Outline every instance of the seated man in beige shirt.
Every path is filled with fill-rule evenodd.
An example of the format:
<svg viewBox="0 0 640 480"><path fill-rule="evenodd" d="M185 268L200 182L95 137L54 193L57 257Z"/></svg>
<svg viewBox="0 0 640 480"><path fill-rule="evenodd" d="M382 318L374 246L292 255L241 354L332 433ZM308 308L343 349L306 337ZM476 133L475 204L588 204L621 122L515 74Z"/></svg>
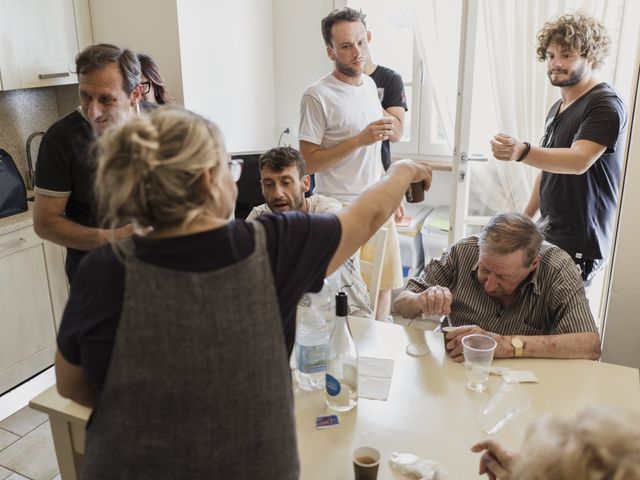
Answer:
<svg viewBox="0 0 640 480"><path fill-rule="evenodd" d="M471 333L486 333L497 341L496 358L515 357L578 358L598 359L600 355L600 339L586 297L580 273L570 257L561 249L544 241L542 229L523 214L507 213L493 216L479 235L461 240L448 249L440 259L434 259L426 265L420 275L410 280L405 290L399 295L394 304L395 312L407 317L414 317L422 313L447 315L452 328L445 333L447 349L455 361L463 362L461 338Z"/></svg>
<svg viewBox="0 0 640 480"><path fill-rule="evenodd" d="M272 213L281 213L297 210L314 213L334 213L343 209L341 202L336 199L317 194L305 198L305 194L310 188L310 177L306 173L305 161L299 151L291 147L277 147L266 152L259 158L259 167L261 179L261 190L266 203L255 207L248 216L246 220L251 220L261 215ZM372 312L369 303L368 291L360 273L359 255L356 253L340 266L332 276L339 285L334 285L337 289L347 285L351 287L343 289L348 296L353 313L362 316L371 316Z"/></svg>

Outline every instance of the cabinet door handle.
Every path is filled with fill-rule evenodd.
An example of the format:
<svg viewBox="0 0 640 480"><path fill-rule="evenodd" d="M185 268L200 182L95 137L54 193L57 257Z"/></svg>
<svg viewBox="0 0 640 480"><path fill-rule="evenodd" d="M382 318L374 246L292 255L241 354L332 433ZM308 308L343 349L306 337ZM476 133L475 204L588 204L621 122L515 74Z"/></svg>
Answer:
<svg viewBox="0 0 640 480"><path fill-rule="evenodd" d="M48 79L59 78L71 76L69 72L60 72L56 73L38 74L39 79L43 80Z"/></svg>
<svg viewBox="0 0 640 480"><path fill-rule="evenodd" d="M21 246L27 243L27 240L24 238L20 238L18 239L4 244L0 244L0 252L1 252L13 249Z"/></svg>

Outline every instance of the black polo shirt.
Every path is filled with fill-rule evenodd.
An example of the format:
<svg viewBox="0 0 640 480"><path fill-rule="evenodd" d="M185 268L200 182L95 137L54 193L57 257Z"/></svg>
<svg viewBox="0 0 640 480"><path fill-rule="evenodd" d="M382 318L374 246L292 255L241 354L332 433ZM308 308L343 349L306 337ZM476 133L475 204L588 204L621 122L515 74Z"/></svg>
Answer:
<svg viewBox="0 0 640 480"><path fill-rule="evenodd" d="M95 137L90 125L77 110L51 125L42 140L36 166L36 187L39 194L61 197L68 196L68 201L64 213L66 218L87 227L97 227L94 193L94 180L96 168L96 160L91 148ZM67 274L71 282L81 258L87 252L68 248L67 263Z"/></svg>

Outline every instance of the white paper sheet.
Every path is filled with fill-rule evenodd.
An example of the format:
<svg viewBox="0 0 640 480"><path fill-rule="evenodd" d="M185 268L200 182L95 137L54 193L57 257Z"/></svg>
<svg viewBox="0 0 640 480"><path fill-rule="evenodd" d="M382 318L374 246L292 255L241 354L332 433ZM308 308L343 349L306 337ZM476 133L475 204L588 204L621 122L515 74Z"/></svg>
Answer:
<svg viewBox="0 0 640 480"><path fill-rule="evenodd" d="M358 387L359 393L359 397L377 400L387 400L390 388L393 372L394 360L390 359L383 359L367 357L359 357L359 383Z"/></svg>

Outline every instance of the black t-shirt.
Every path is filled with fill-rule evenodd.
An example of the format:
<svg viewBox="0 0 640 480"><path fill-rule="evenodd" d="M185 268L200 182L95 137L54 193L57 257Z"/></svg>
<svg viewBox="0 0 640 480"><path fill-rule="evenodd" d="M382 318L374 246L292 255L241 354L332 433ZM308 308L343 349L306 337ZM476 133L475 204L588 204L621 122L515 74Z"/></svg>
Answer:
<svg viewBox="0 0 640 480"><path fill-rule="evenodd" d="M100 393L107 374L124 299L125 267L117 258L111 246L105 245L91 252L83 259L72 287L58 335L58 348L65 359L74 365L82 365L92 386ZM329 214L308 214L301 211L283 214L265 215L255 219L266 228L267 248L271 264L287 348L291 352L295 338L295 318L298 301L306 291L320 291L328 264L336 250L341 236L341 226L336 216ZM134 237L134 253L142 261L168 269L198 272L216 270L236 263L244 259L254 251L253 224L240 220L236 220L221 228L185 236L162 239L149 239ZM241 302L243 297L252 293L239 291L230 301Z"/></svg>
<svg viewBox="0 0 640 480"><path fill-rule="evenodd" d="M601 259L607 256L611 248L613 222L617 205L622 165L622 154L626 121L625 107L615 90L605 83L600 83L558 114L561 101L553 105L547 118L547 124L541 146L547 148L569 148L576 140L588 140L606 147L604 154L584 173L579 175L542 172L540 188L540 208L542 216L547 217L550 223L546 239L565 250L573 257L591 259Z"/></svg>
<svg viewBox="0 0 640 480"><path fill-rule="evenodd" d="M91 148L95 137L89 124L78 111L74 111L51 126L44 136L39 150L36 168L36 186L39 192L45 195L62 196L69 195L64 217L84 226L97 227L94 194L94 180L96 167L95 158ZM86 252L69 248L67 260L67 273L72 277L81 258Z"/></svg>
<svg viewBox="0 0 640 480"><path fill-rule="evenodd" d="M370 75L377 87L378 91L378 95L382 105L385 110L391 107L401 107L408 111L403 81L401 76L393 70L383 66L378 65ZM390 150L390 142L387 140L382 142L381 149L382 161L385 171L389 168L391 159Z"/></svg>

